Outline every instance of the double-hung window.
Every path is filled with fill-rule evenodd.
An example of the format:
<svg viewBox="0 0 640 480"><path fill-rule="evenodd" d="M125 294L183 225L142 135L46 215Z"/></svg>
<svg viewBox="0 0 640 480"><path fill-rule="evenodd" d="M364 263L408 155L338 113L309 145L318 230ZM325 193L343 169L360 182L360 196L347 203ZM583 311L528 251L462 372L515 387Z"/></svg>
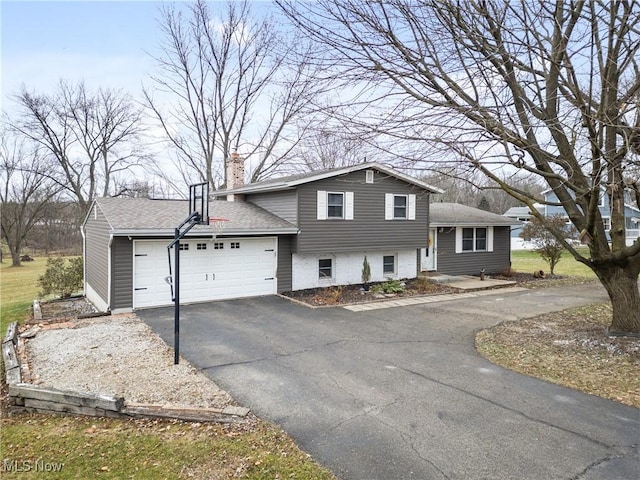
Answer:
<svg viewBox="0 0 640 480"><path fill-rule="evenodd" d="M394 203L393 207L394 209L394 219L407 219L407 195L394 195L393 199Z"/></svg>
<svg viewBox="0 0 640 480"><path fill-rule="evenodd" d="M354 192L337 192L317 190L317 220L354 220Z"/></svg>
<svg viewBox="0 0 640 480"><path fill-rule="evenodd" d="M493 251L493 227L458 227L456 230L456 253L467 252L489 252Z"/></svg>
<svg viewBox="0 0 640 480"><path fill-rule="evenodd" d="M383 275L387 276L388 275L394 275L396 272L396 259L395 255L384 255L383 258Z"/></svg>
<svg viewBox="0 0 640 480"><path fill-rule="evenodd" d="M395 194L387 193L385 196L385 220L415 220L416 216L416 194Z"/></svg>
<svg viewBox="0 0 640 480"><path fill-rule="evenodd" d="M325 259L318 259L318 273L320 279L328 279L332 278L332 258L327 258Z"/></svg>
<svg viewBox="0 0 640 480"><path fill-rule="evenodd" d="M327 218L335 218L340 219L344 218L344 193L336 193L328 192L327 195Z"/></svg>

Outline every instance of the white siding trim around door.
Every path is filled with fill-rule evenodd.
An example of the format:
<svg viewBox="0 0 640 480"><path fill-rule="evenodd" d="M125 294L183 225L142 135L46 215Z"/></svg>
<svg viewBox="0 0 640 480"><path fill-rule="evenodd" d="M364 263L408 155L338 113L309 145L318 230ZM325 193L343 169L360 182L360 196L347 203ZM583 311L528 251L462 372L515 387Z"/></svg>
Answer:
<svg viewBox="0 0 640 480"><path fill-rule="evenodd" d="M273 294L277 293L276 265L277 239L273 237L245 237L241 238L196 239L188 238L184 239L179 243L188 245L188 249L180 251L180 283L181 287L180 296L181 303L190 303ZM172 304L171 290L165 279L169 274L167 247L169 240L135 240L133 251L133 308L145 308ZM172 270L174 254L172 249L171 254Z"/></svg>

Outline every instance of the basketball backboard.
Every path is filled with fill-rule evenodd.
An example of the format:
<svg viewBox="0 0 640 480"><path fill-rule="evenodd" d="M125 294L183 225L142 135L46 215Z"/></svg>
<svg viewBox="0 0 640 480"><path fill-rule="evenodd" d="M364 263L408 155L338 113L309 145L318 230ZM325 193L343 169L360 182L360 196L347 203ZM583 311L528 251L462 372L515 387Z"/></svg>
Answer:
<svg viewBox="0 0 640 480"><path fill-rule="evenodd" d="M193 214L197 214L197 223L204 225L209 225L209 186L207 182L189 185L189 214L190 218Z"/></svg>

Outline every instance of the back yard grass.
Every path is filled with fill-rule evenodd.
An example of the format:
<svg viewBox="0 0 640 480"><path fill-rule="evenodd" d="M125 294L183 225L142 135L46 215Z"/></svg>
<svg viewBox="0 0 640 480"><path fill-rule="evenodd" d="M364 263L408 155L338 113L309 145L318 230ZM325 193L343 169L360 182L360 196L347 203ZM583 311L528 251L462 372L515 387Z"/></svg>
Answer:
<svg viewBox="0 0 640 480"><path fill-rule="evenodd" d="M8 415L6 407L6 388L3 375L0 418L0 449L2 456L0 475L3 479L31 478L38 475L37 468L61 468L51 477L61 479L90 478L121 479L125 478L148 479L224 479L229 478L252 479L269 479L280 478L329 480L335 478L329 471L321 467L295 445L291 439L276 426L255 418L244 424L228 424L190 423L167 420L129 420L33 414ZM9 322L27 319L32 301L38 297L38 278L45 272L47 258L37 257L34 262L26 262L20 267L13 267L7 262L0 264L0 314L3 337Z"/></svg>
<svg viewBox="0 0 640 480"><path fill-rule="evenodd" d="M519 272L533 273L535 271L543 270L546 274L550 273L548 264L543 260L538 253L528 250L512 251L512 269ZM576 261L570 253L566 252L562 255L560 262L556 265L554 274L560 276L575 277L586 280L598 280L593 271L583 264ZM582 255L588 257L588 252L586 248L579 249Z"/></svg>

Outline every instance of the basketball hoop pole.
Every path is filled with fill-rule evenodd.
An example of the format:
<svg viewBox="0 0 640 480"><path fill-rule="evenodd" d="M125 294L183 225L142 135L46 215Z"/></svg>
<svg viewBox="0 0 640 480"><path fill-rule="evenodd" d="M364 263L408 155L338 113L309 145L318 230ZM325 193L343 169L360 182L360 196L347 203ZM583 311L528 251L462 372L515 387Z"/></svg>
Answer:
<svg viewBox="0 0 640 480"><path fill-rule="evenodd" d="M209 224L208 209L208 183L203 183L190 186L190 196L189 215L179 226L174 229L174 240L166 247L169 255L169 266L171 274L170 249L174 247L174 275L171 282L174 305L174 365L179 364L180 311L180 240L195 226L201 224Z"/></svg>

